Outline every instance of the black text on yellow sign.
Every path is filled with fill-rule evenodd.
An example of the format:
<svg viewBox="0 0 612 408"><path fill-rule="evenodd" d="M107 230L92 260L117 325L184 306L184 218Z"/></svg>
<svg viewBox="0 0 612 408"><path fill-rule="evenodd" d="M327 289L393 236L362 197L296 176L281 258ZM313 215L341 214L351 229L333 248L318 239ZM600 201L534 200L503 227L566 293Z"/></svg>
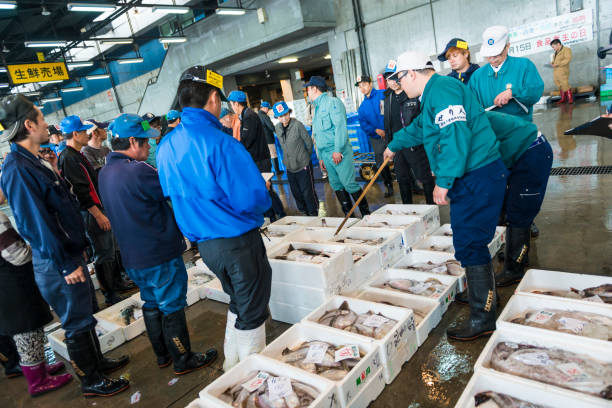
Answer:
<svg viewBox="0 0 612 408"><path fill-rule="evenodd" d="M52 63L39 63L29 64L7 65L7 70L12 83L17 84L33 83L60 80L69 80L69 74L65 62L54 62Z"/></svg>

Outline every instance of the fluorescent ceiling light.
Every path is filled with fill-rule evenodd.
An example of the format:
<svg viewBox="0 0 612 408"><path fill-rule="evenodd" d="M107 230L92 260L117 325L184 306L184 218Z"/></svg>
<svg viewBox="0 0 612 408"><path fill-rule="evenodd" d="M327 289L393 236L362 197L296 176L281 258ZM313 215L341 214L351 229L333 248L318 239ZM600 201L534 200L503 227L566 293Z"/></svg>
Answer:
<svg viewBox="0 0 612 408"><path fill-rule="evenodd" d="M8 10L17 8L17 2L15 1L0 1L0 9L4 10Z"/></svg>
<svg viewBox="0 0 612 408"><path fill-rule="evenodd" d="M120 59L116 61L120 64L126 64L141 63L145 60L141 57L137 58L130 58Z"/></svg>
<svg viewBox="0 0 612 408"><path fill-rule="evenodd" d="M101 12L114 11L116 8L116 6L111 4L84 3L68 3L66 8L70 11L79 12Z"/></svg>
<svg viewBox="0 0 612 408"><path fill-rule="evenodd" d="M9 84L7 83L0 83L0 88L8 88L9 86Z"/></svg>
<svg viewBox="0 0 612 408"><path fill-rule="evenodd" d="M62 80L52 80L50 81L44 81L39 83L40 85L44 85L57 83L61 83L64 81Z"/></svg>
<svg viewBox="0 0 612 408"><path fill-rule="evenodd" d="M135 41L134 40L133 38L96 38L95 40L101 43L102 44L131 44Z"/></svg>
<svg viewBox="0 0 612 408"><path fill-rule="evenodd" d="M188 13L191 9L188 7L170 6L166 6L158 5L160 6L155 6L152 8L152 12L156 13L155 12L171 14L184 14Z"/></svg>
<svg viewBox="0 0 612 408"><path fill-rule="evenodd" d="M328 54L324 56L324 59L329 60L331 59L331 55L329 54Z"/></svg>
<svg viewBox="0 0 612 408"><path fill-rule="evenodd" d="M86 67L90 67L94 65L94 62L92 61L83 61L81 62L73 62L67 63L68 69L70 70L78 68Z"/></svg>
<svg viewBox="0 0 612 408"><path fill-rule="evenodd" d="M35 91L31 92L27 92L23 95L28 96L39 96L40 94L40 92L38 91Z"/></svg>
<svg viewBox="0 0 612 408"><path fill-rule="evenodd" d="M4 67L0 67L0 73L6 73L7 71L8 70Z"/></svg>
<svg viewBox="0 0 612 408"><path fill-rule="evenodd" d="M97 22L102 21L108 18L115 10L109 10L111 11L107 11L100 14L93 20L93 22Z"/></svg>
<svg viewBox="0 0 612 408"><path fill-rule="evenodd" d="M78 86L76 87L64 88L60 90L64 93L73 92L83 91L84 90L83 86Z"/></svg>
<svg viewBox="0 0 612 408"><path fill-rule="evenodd" d="M298 58L296 57L287 57L280 59L278 62L282 64L285 63L293 63L298 61Z"/></svg>
<svg viewBox="0 0 612 408"><path fill-rule="evenodd" d="M61 101L63 99L60 97L52 97L54 98L49 98L43 99L40 101L44 104L48 103Z"/></svg>
<svg viewBox="0 0 612 408"><path fill-rule="evenodd" d="M91 75L84 77L88 80L106 79L110 78L110 74L100 74L98 75Z"/></svg>
<svg viewBox="0 0 612 408"><path fill-rule="evenodd" d="M40 47L64 47L67 45L67 41L27 41L23 44L27 47L33 48Z"/></svg>
<svg viewBox="0 0 612 408"><path fill-rule="evenodd" d="M166 43L183 43L187 41L187 39L188 38L180 36L182 37L165 37L159 38L159 42L163 44Z"/></svg>
<svg viewBox="0 0 612 408"><path fill-rule="evenodd" d="M217 8L215 11L216 14L223 15L244 15L246 12L246 10L242 8L227 7L223 7L221 8Z"/></svg>

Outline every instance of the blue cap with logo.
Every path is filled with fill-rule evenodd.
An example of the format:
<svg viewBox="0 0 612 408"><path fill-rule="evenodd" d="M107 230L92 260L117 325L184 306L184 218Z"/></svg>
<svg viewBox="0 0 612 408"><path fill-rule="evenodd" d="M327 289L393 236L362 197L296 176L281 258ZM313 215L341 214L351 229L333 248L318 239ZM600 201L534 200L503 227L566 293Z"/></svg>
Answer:
<svg viewBox="0 0 612 408"><path fill-rule="evenodd" d="M247 101L246 94L242 91L231 91L227 99L229 100L227 101L239 102L243 103Z"/></svg>
<svg viewBox="0 0 612 408"><path fill-rule="evenodd" d="M166 120L169 121L173 121L181 117L181 113L179 111L175 110L170 110L166 115Z"/></svg>
<svg viewBox="0 0 612 408"><path fill-rule="evenodd" d="M271 107L270 103L266 101L262 101L260 105L263 108L271 108Z"/></svg>
<svg viewBox="0 0 612 408"><path fill-rule="evenodd" d="M109 127L109 130L113 138L127 138L131 137L140 138L154 138L159 137L160 133L158 129L151 128L149 122L138 115L134 114L122 114L115 119Z"/></svg>
<svg viewBox="0 0 612 408"><path fill-rule="evenodd" d="M40 149L53 149L53 147L55 146L50 143L40 144Z"/></svg>
<svg viewBox="0 0 612 408"><path fill-rule="evenodd" d="M89 129L93 127L93 124L84 124L81 120L77 115L70 115L62 120L60 124L60 128L63 134L69 134L76 131L84 131Z"/></svg>
<svg viewBox="0 0 612 408"><path fill-rule="evenodd" d="M312 76L309 81L304 86L304 88L311 86L315 86L320 88L327 89L327 85L325 80L323 77L319 76Z"/></svg>
<svg viewBox="0 0 612 408"><path fill-rule="evenodd" d="M464 40L460 38L452 38L447 44L443 52L437 56L439 61L447 61L446 54L452 47L462 49L469 50L468 43Z"/></svg>
<svg viewBox="0 0 612 408"><path fill-rule="evenodd" d="M272 108L274 115L275 118L282 116L291 112L291 110L286 103L286 102L282 101L274 104L273 108Z"/></svg>
<svg viewBox="0 0 612 408"><path fill-rule="evenodd" d="M397 68L397 63L395 60L391 59L387 64L384 71L384 74L395 73Z"/></svg>

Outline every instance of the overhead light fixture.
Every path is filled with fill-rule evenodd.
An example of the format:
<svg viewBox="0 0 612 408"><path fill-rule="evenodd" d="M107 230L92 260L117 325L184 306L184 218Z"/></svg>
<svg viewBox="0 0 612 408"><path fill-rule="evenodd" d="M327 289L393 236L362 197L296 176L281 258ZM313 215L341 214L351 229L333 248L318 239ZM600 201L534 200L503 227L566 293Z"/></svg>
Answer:
<svg viewBox="0 0 612 408"><path fill-rule="evenodd" d="M178 37L162 37L158 39L160 43L164 44L173 43L183 43L187 41L187 38L185 37L180 36Z"/></svg>
<svg viewBox="0 0 612 408"><path fill-rule="evenodd" d="M8 10L17 8L17 2L15 1L0 1L0 9L4 10Z"/></svg>
<svg viewBox="0 0 612 408"><path fill-rule="evenodd" d="M82 61L80 62L73 62L67 63L68 69L70 70L78 68L86 67L90 67L94 65L94 62L92 61Z"/></svg>
<svg viewBox="0 0 612 408"><path fill-rule="evenodd" d="M40 94L40 92L38 91L35 91L31 92L27 92L23 95L28 96L39 96Z"/></svg>
<svg viewBox="0 0 612 408"><path fill-rule="evenodd" d="M296 57L284 57L286 58L281 58L278 62L282 64L287 63L293 63L298 61L298 58Z"/></svg>
<svg viewBox="0 0 612 408"><path fill-rule="evenodd" d="M41 15L43 16L47 16L51 15L51 12L44 6L42 6Z"/></svg>
<svg viewBox="0 0 612 408"><path fill-rule="evenodd" d="M10 51L6 45L3 45L2 52L5 53L9 53Z"/></svg>
<svg viewBox="0 0 612 408"><path fill-rule="evenodd" d="M0 73L6 73L7 71L8 70L4 67L0 67Z"/></svg>
<svg viewBox="0 0 612 408"><path fill-rule="evenodd" d="M70 11L79 12L103 12L112 11L116 10L116 6L111 4L84 3L68 3L66 8Z"/></svg>
<svg viewBox="0 0 612 408"><path fill-rule="evenodd" d="M9 84L7 83L0 83L0 88L8 88L9 86Z"/></svg>
<svg viewBox="0 0 612 408"><path fill-rule="evenodd" d="M83 86L79 86L75 87L65 88L61 89L61 92L66 93L70 92L74 92L83 91L84 90Z"/></svg>
<svg viewBox="0 0 612 408"><path fill-rule="evenodd" d="M57 83L61 83L65 80L53 80L49 81L45 81L39 82L40 85L44 85Z"/></svg>
<svg viewBox="0 0 612 408"><path fill-rule="evenodd" d="M127 64L140 63L144 62L144 59L141 57L137 58L131 58L119 59L116 61L120 64Z"/></svg>
<svg viewBox="0 0 612 408"><path fill-rule="evenodd" d="M84 77L88 80L108 79L110 78L110 74L99 74L97 75L91 75Z"/></svg>
<svg viewBox="0 0 612 408"><path fill-rule="evenodd" d="M93 22L97 22L105 20L111 15L112 15L115 10L108 10L110 11L106 11L98 15L93 21Z"/></svg>
<svg viewBox="0 0 612 408"><path fill-rule="evenodd" d="M40 101L44 104L61 101L63 99L60 97L53 97L51 98L45 98Z"/></svg>
<svg viewBox="0 0 612 408"><path fill-rule="evenodd" d="M24 42L25 46L30 48L45 47L53 47L51 48L60 47L64 47L67 45L67 41L28 41Z"/></svg>
<svg viewBox="0 0 612 408"><path fill-rule="evenodd" d="M133 38L97 38L93 40L95 40L102 44L112 44L116 45L121 44L131 44L135 41L134 40Z"/></svg>
<svg viewBox="0 0 612 408"><path fill-rule="evenodd" d="M331 55L329 54L328 54L324 56L324 59L329 60L331 59Z"/></svg>
<svg viewBox="0 0 612 408"><path fill-rule="evenodd" d="M185 14L190 12L192 10L188 7L172 6L167 6L159 5L152 8L152 12L156 13L155 12L171 14Z"/></svg>
<svg viewBox="0 0 612 408"><path fill-rule="evenodd" d="M224 7L220 8L217 8L215 11L216 14L223 15L243 15L245 14L247 10L242 8L230 7Z"/></svg>

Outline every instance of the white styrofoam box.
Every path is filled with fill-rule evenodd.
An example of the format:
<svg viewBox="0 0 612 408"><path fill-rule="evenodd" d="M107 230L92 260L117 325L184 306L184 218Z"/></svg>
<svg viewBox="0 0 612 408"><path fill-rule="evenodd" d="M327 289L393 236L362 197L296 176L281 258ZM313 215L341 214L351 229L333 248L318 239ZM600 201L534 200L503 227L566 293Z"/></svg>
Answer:
<svg viewBox="0 0 612 408"><path fill-rule="evenodd" d="M203 407L200 402L200 400L201 399L197 398L196 399L190 402L185 408L199 408Z"/></svg>
<svg viewBox="0 0 612 408"><path fill-rule="evenodd" d="M299 225L277 225L271 224L267 228L263 229L261 235L266 249L272 248L280 243L290 240L290 238L293 234L292 233L299 231L303 229L303 227Z"/></svg>
<svg viewBox="0 0 612 408"><path fill-rule="evenodd" d="M207 282L201 290L200 293L200 298L204 299L205 298L224 303L229 304L230 302L230 296L224 292L222 287L221 282L218 278L214 277L211 281Z"/></svg>
<svg viewBox="0 0 612 408"><path fill-rule="evenodd" d="M497 226L495 234L493 240L488 244L489 252L493 257L500 249L505 242L506 231L506 227L502 226ZM451 239L451 245L452 243L452 230L450 224L444 224L433 233L432 232L431 236L443 236Z"/></svg>
<svg viewBox="0 0 612 408"><path fill-rule="evenodd" d="M269 225L270 225L270 218L268 217L264 217L264 222L262 226L262 228L264 228Z"/></svg>
<svg viewBox="0 0 612 408"><path fill-rule="evenodd" d="M294 324L299 322L314 310L311 308L307 308L296 305L292 303L290 304L270 300L269 306L271 317L274 320L290 324Z"/></svg>
<svg viewBox="0 0 612 408"><path fill-rule="evenodd" d="M286 283L323 289L328 288L334 288L334 290L339 291L346 273L351 267L353 263L351 251L347 247L339 245L293 242L289 243L287 242L276 247L268 252L269 263L272 269L272 280L278 282ZM297 249L309 249L328 252L333 254L328 260L320 264L273 259L274 256L286 253L290 245Z"/></svg>
<svg viewBox="0 0 612 408"><path fill-rule="evenodd" d="M209 408L232 408L232 406L225 403L217 397L224 392L246 378L252 371L262 371L275 376L282 377L287 377L301 382L314 388L319 391L319 396L308 408L337 408L339 403L335 400L334 387L334 383L323 378L306 372L297 368L283 364L273 359L256 354L248 356L249 357L219 377L199 392L200 405Z"/></svg>
<svg viewBox="0 0 612 408"><path fill-rule="evenodd" d="M358 298L374 302L389 304L393 306L410 309L414 312L418 346L420 347L427 338L429 333L438 325L442 317L442 309L438 301L416 296L408 296L400 292L392 293L390 291L374 288L368 288L357 295ZM419 315L424 316L420 319L417 315L417 310Z"/></svg>
<svg viewBox="0 0 612 408"><path fill-rule="evenodd" d="M353 226L373 229L377 229L379 227L371 227L370 225L381 223L387 223L382 229L391 229L400 231L402 234L403 242L402 243L404 247L410 247L414 244L422 239L424 235L424 225L420 217L414 216L403 216L381 215L367 215Z"/></svg>
<svg viewBox="0 0 612 408"><path fill-rule="evenodd" d="M523 278L517 287L514 293L522 293L532 295L536 295L532 291L569 291L571 288L581 290L606 284L612 284L612 277L600 275L592 275L534 269L530 269L525 274ZM575 302L590 304L595 303L589 300L579 299L563 298ZM612 308L612 304L602 304L607 306ZM551 297L548 295L540 295L542 296Z"/></svg>
<svg viewBox="0 0 612 408"><path fill-rule="evenodd" d="M195 263L195 267L202 271L212 273L205 263L204 263L203 259L199 258L200 259L197 259Z"/></svg>
<svg viewBox="0 0 612 408"><path fill-rule="evenodd" d="M348 408L367 408L371 403L377 399L384 389L386 385L384 373L384 368L380 367L378 372L369 375L371 379L367 385L359 391L357 395L353 398L353 402L349 404Z"/></svg>
<svg viewBox="0 0 612 408"><path fill-rule="evenodd" d="M307 226L313 223L319 217L307 216L286 216L269 225L271 226L294 225L303 226Z"/></svg>
<svg viewBox="0 0 612 408"><path fill-rule="evenodd" d="M538 333L558 336L586 343L606 345L610 346L612 351L612 343L608 341L579 335L556 331L514 323L511 323L511 320L529 310L534 311L549 309L568 311L593 313L612 318L612 308L606 306L598 303L584 304L584 302L572 302L561 298L549 296L533 296L521 294L514 294L504 308L497 321L497 327L508 327L517 330L533 331L534 333Z"/></svg>
<svg viewBox="0 0 612 408"><path fill-rule="evenodd" d="M501 342L509 342L521 344L526 344L551 349L558 349L587 356L594 359L608 364L612 364L612 353L610 347L584 343L579 340L573 339L569 339L556 335L551 335L548 331L544 334L523 330L518 330L504 326L497 329L488 341L474 366L474 371L487 375L493 372L498 373L509 378L516 379L521 377L495 370L491 367L490 362L492 353L497 344ZM526 378L522 379L530 384L542 386L551 395L561 393L588 403L593 407L610 407L611 401L584 393L544 383Z"/></svg>
<svg viewBox="0 0 612 408"><path fill-rule="evenodd" d="M126 342L136 337L145 331L144 317L137 318L128 325L124 324L121 317L121 310L131 305L142 309L144 303L140 298L140 293L138 292L130 297L107 308L95 314L94 316L99 322L104 321L120 326L123 330Z"/></svg>
<svg viewBox="0 0 612 408"><path fill-rule="evenodd" d="M454 254L436 251L415 249L407 253L396 262L391 268L411 270L407 267L419 263L427 263L425 262L441 263L450 260L454 260ZM457 280L457 293L463 292L467 287L467 279L464 270L463 274L456 276ZM437 276L441 275L435 274Z"/></svg>
<svg viewBox="0 0 612 408"><path fill-rule="evenodd" d="M291 240L297 242L320 243L324 244L329 243L333 240L334 233L336 231L332 228L314 227L305 227L302 229L297 231L290 236Z"/></svg>
<svg viewBox="0 0 612 408"><path fill-rule="evenodd" d="M425 234L430 234L437 230L440 226L440 220L439 209L437 205L409 204L386 204L373 212L373 214L390 215L407 215L420 217L425 225Z"/></svg>
<svg viewBox="0 0 612 408"><path fill-rule="evenodd" d="M446 275L439 275L418 271L403 269L397 269L391 268L378 274L368 282L367 286L373 288L395 293L401 293L407 296L437 300L441 307L442 313L446 312L450 304L454 299L457 292L457 277ZM377 288L376 286L381 285L392 279L410 279L423 282L429 278L435 278L447 287L441 293L434 293L432 297L418 295L385 288Z"/></svg>
<svg viewBox="0 0 612 408"><path fill-rule="evenodd" d="M454 408L475 408L475 403L474 396L479 393L488 391L492 391L505 394L511 397L544 407L561 407L584 408L594 408L602 405L595 405L581 399L576 399L575 396L566 392L556 391L552 392L550 386L529 381L522 378L494 372L481 373L477 372L472 377L466 386L460 398Z"/></svg>
<svg viewBox="0 0 612 408"><path fill-rule="evenodd" d="M339 308L343 302L347 301L349 308L357 314L362 314L370 311L381 314L386 317L398 321L393 329L380 340L330 327L328 328L338 333L349 334L364 341L374 341L380 345L379 354L386 382L390 384L398 375L404 362L408 361L416 351L418 346L414 316L411 310L368 301L361 299L339 296L335 296L303 319L302 323L322 327L329 327L321 325L317 322L327 311Z"/></svg>
<svg viewBox="0 0 612 408"><path fill-rule="evenodd" d="M329 343L336 347L354 345L358 347L361 353L365 354L354 368L340 381L332 381L337 386L335 390L340 407L348 407L363 387L367 387L372 379L371 375L380 371L381 365L378 345L372 341L363 341L347 334L341 334L331 330L324 326L297 324L287 330L260 353L267 357L282 361L282 353L287 348L292 349L303 343L313 341L320 341Z"/></svg>
<svg viewBox="0 0 612 408"><path fill-rule="evenodd" d="M338 293L335 287L320 288L301 285L297 285L272 280L271 295L270 300L274 302L290 305L289 307L297 306L306 309L310 312L318 307L330 298Z"/></svg>
<svg viewBox="0 0 612 408"><path fill-rule="evenodd" d="M334 232L340 225L344 221L344 217L314 217L314 220L308 225L309 227L324 228L334 228ZM343 228L347 228L353 225L360 220L352 217L347 219L346 223L344 224Z"/></svg>
<svg viewBox="0 0 612 408"><path fill-rule="evenodd" d="M108 331L103 335L98 337L102 353L105 353L118 347L126 341L122 327L111 322L100 320L98 320L97 325ZM64 341L65 339L65 329L58 329L48 334L47 337L53 350L69 361L71 360L68 354L67 347Z"/></svg>
<svg viewBox="0 0 612 408"><path fill-rule="evenodd" d="M374 246L379 250L381 261L381 265L384 267L388 267L404 253L402 249L402 234L396 230L392 230L375 228L362 228L354 227L342 231L336 236L331 239L332 242L340 241L348 238L349 239L374 240L382 237L385 240L380 244Z"/></svg>
<svg viewBox="0 0 612 408"><path fill-rule="evenodd" d="M379 252L375 247L362 245L350 244L345 245L351 250L353 256L357 253L366 253L356 262L354 262L351 268L346 275L345 282L342 286L342 290L347 293L355 290L359 288L369 279L375 274L381 270L382 266Z"/></svg>

